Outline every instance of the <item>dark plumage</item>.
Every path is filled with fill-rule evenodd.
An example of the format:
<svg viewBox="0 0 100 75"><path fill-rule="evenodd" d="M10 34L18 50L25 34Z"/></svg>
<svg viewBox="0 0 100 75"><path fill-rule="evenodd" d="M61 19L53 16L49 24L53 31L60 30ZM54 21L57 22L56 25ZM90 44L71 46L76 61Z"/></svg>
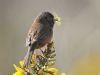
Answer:
<svg viewBox="0 0 100 75"><path fill-rule="evenodd" d="M26 45L28 46L28 51L25 57L25 62L23 68L29 67L28 66L30 63L32 57L32 53L33 54L35 49L38 49L42 47L51 42L51 41L53 34L53 28L55 21L54 16L49 12L44 12L40 14L34 21L32 25L29 30L28 35L28 37L26 41Z"/></svg>

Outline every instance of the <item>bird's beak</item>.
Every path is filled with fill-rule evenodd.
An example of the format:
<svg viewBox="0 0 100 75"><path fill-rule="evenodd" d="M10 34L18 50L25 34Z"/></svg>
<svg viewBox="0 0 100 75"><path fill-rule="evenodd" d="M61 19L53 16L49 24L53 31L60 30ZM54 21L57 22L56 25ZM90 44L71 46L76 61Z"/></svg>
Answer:
<svg viewBox="0 0 100 75"><path fill-rule="evenodd" d="M54 20L56 24L57 22L57 25L61 25L61 19L58 15L54 13Z"/></svg>

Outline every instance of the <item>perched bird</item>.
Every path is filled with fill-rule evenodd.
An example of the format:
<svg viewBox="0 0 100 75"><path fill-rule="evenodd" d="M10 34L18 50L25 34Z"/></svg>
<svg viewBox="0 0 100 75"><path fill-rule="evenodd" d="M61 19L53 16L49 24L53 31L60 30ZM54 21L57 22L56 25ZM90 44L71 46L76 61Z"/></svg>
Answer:
<svg viewBox="0 0 100 75"><path fill-rule="evenodd" d="M23 68L27 68L31 61L31 59L35 49L39 49L43 47L49 43L50 43L53 36L53 29L55 22L59 21L59 19L56 15L56 18L52 13L48 12L43 12L38 16L37 16L29 30L27 39L26 40L26 45L28 48L27 54L26 55L24 59L24 63Z"/></svg>

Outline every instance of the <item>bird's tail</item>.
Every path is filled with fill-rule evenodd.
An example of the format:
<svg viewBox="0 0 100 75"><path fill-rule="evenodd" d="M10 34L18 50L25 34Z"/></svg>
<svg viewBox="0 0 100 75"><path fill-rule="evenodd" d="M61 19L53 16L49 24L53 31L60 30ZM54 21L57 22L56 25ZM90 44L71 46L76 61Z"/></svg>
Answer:
<svg viewBox="0 0 100 75"><path fill-rule="evenodd" d="M28 47L30 47L30 51L33 51L34 53L34 51L37 46L37 41L36 41L30 46Z"/></svg>
<svg viewBox="0 0 100 75"><path fill-rule="evenodd" d="M24 63L23 68L27 68L31 62L32 56L37 45L37 42L34 42L30 47L29 45L28 50L26 55L24 59Z"/></svg>

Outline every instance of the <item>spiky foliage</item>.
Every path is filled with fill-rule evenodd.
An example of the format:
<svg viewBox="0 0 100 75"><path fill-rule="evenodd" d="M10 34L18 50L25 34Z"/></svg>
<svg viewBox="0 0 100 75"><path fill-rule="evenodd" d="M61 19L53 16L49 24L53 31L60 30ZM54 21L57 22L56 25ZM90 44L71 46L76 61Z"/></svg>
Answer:
<svg viewBox="0 0 100 75"><path fill-rule="evenodd" d="M55 52L54 43L52 42L48 44L46 49L42 50L40 50L41 52L41 54L36 54L38 53L34 54L33 54L32 58L31 63L28 68L23 68L25 69L21 68L23 66L24 62L25 61L20 61L20 67L17 67L15 64L14 66L17 72L16 72L12 75L56 75L58 71L58 69L54 68L51 67L55 64L55 62L56 58L55 60L56 53Z"/></svg>
<svg viewBox="0 0 100 75"><path fill-rule="evenodd" d="M53 75L53 73L47 69L55 64L55 59L56 53L55 52L54 43L53 42L48 44L46 49L45 50L41 50L42 54L41 55L37 55L36 57L36 61L35 59L36 63L35 61L33 68L32 66L31 68L30 71L31 69L30 73L34 75L34 74L39 75L44 75L44 73L48 73L48 75Z"/></svg>

